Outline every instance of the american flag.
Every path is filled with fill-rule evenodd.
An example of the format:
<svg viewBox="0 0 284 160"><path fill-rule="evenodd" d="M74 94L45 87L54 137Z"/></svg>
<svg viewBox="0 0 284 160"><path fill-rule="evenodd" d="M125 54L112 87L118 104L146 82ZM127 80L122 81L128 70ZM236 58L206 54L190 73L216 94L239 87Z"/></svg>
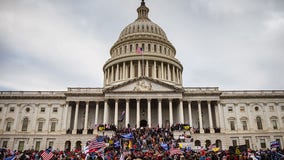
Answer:
<svg viewBox="0 0 284 160"><path fill-rule="evenodd" d="M138 54L142 54L143 52L143 48L137 47L136 52Z"/></svg>
<svg viewBox="0 0 284 160"><path fill-rule="evenodd" d="M182 151L178 148L173 148L173 146L170 150L170 156L180 154L182 154Z"/></svg>
<svg viewBox="0 0 284 160"><path fill-rule="evenodd" d="M216 148L216 144L210 144L212 145L208 146L208 149L211 150L214 148Z"/></svg>
<svg viewBox="0 0 284 160"><path fill-rule="evenodd" d="M55 155L51 152L48 153L47 151L44 151L41 155L42 159L44 160L48 160L53 159L51 158Z"/></svg>
<svg viewBox="0 0 284 160"><path fill-rule="evenodd" d="M100 148L106 147L106 145L103 139L104 138L94 138L93 140L89 141L89 145L88 146L89 152L95 151L96 150Z"/></svg>

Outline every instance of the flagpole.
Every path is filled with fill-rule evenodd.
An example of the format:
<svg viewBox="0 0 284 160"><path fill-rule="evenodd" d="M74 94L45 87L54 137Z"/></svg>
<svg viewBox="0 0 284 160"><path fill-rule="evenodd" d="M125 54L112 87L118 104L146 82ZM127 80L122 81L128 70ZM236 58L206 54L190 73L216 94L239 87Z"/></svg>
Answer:
<svg viewBox="0 0 284 160"><path fill-rule="evenodd" d="M144 66L144 57L143 53L144 55L143 51L144 49L142 47L142 77L146 76L145 75L145 72L144 69L145 71Z"/></svg>

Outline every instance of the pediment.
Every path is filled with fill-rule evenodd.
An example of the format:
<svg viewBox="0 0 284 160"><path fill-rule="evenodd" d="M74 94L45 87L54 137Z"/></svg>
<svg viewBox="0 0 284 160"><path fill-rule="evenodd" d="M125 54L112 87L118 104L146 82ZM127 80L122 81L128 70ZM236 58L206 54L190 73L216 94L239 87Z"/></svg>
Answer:
<svg viewBox="0 0 284 160"><path fill-rule="evenodd" d="M143 77L145 78L140 78L132 80L129 81L112 87L107 89L106 92L176 92L180 90L182 90L181 89L163 82L156 80L147 78Z"/></svg>

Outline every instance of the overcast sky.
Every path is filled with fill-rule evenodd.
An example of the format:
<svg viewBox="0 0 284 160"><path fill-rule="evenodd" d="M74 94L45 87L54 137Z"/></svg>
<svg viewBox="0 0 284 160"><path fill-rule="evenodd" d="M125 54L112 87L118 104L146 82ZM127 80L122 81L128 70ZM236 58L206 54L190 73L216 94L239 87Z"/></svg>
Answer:
<svg viewBox="0 0 284 160"><path fill-rule="evenodd" d="M0 0L0 90L65 90L69 87L103 87L103 73L102 68L105 62L110 56L109 52L110 48L115 42L123 28L134 21L137 17L136 9L140 6L140 0L25 0ZM188 87L218 87L223 90L284 89L284 0L145 0L146 4L150 8L149 18L164 29L168 38L176 48L178 58L183 65L183 86Z"/></svg>

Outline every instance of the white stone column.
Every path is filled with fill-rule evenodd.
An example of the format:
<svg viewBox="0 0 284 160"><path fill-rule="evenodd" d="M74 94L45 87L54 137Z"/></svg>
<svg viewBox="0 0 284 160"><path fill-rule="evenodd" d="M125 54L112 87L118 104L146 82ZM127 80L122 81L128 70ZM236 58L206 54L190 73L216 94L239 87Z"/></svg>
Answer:
<svg viewBox="0 0 284 160"><path fill-rule="evenodd" d="M118 99L115 99L115 109L114 122L115 126L118 127Z"/></svg>
<svg viewBox="0 0 284 160"><path fill-rule="evenodd" d="M110 72L109 68L105 69L107 70L107 84L109 84L110 80Z"/></svg>
<svg viewBox="0 0 284 160"><path fill-rule="evenodd" d="M126 65L124 61L123 64L123 71L122 75L123 73L122 77L123 75L123 80L127 79L126 78Z"/></svg>
<svg viewBox="0 0 284 160"><path fill-rule="evenodd" d="M62 122L63 120L62 125L62 133L66 133L67 127L67 119L68 111L69 103L67 100L63 111L63 118Z"/></svg>
<svg viewBox="0 0 284 160"><path fill-rule="evenodd" d="M170 65L169 63L167 66L168 76L167 80L171 81L172 79L171 78Z"/></svg>
<svg viewBox="0 0 284 160"><path fill-rule="evenodd" d="M129 111L130 113L129 106L129 99L126 99L126 114L125 123L125 127L127 127L129 123Z"/></svg>
<svg viewBox="0 0 284 160"><path fill-rule="evenodd" d="M99 108L99 102L96 102L96 106L95 115L95 123L97 126L98 122Z"/></svg>
<svg viewBox="0 0 284 160"><path fill-rule="evenodd" d="M225 123L223 111L223 107L221 106L220 102L217 102L219 112L220 118L220 132L224 132L225 130Z"/></svg>
<svg viewBox="0 0 284 160"><path fill-rule="evenodd" d="M85 115L84 126L84 132L83 130L84 134L87 134L88 126L87 127L88 123L88 119L89 107L89 103L90 102L86 101Z"/></svg>
<svg viewBox="0 0 284 160"><path fill-rule="evenodd" d="M192 112L191 105L191 101L188 101L188 110L189 120L189 124L192 128L193 125L192 120Z"/></svg>
<svg viewBox="0 0 284 160"><path fill-rule="evenodd" d="M162 99L158 99L158 123L159 127L162 127Z"/></svg>
<svg viewBox="0 0 284 160"><path fill-rule="evenodd" d="M147 99L147 110L148 114L147 112L148 121L148 125L150 129L151 127L151 99Z"/></svg>
<svg viewBox="0 0 284 160"><path fill-rule="evenodd" d="M209 120L210 133L214 133L213 123L211 109L211 102L209 101L207 101L208 106Z"/></svg>
<svg viewBox="0 0 284 160"><path fill-rule="evenodd" d="M173 71L172 75L173 73L173 81L176 82L176 75L175 70L175 66L173 66L172 73Z"/></svg>
<svg viewBox="0 0 284 160"><path fill-rule="evenodd" d="M153 74L153 78L156 79L157 78L156 74L157 76L157 69L156 71L157 66L156 65L156 61L154 61Z"/></svg>
<svg viewBox="0 0 284 160"><path fill-rule="evenodd" d="M170 126L172 126L173 122L173 110L172 103L172 99L169 99L169 116Z"/></svg>
<svg viewBox="0 0 284 160"><path fill-rule="evenodd" d="M201 101L198 101L198 106L199 120L199 125L200 133L204 133L203 124L202 114L201 105Z"/></svg>
<svg viewBox="0 0 284 160"><path fill-rule="evenodd" d="M116 81L120 80L119 79L119 64L117 64L116 67L115 80Z"/></svg>
<svg viewBox="0 0 284 160"><path fill-rule="evenodd" d="M140 100L138 99L136 99L136 103L137 101L136 106L136 112L137 110L136 115L136 125L138 129L140 126Z"/></svg>
<svg viewBox="0 0 284 160"><path fill-rule="evenodd" d="M179 119L180 117L179 122L182 124L184 124L184 116L183 105L183 101L181 98L179 101Z"/></svg>
<svg viewBox="0 0 284 160"><path fill-rule="evenodd" d="M130 79L133 79L134 75L133 62L134 61L130 61Z"/></svg>
<svg viewBox="0 0 284 160"><path fill-rule="evenodd" d="M146 62L146 66L145 70L146 72L145 73L146 77L149 77L149 63L147 59Z"/></svg>
<svg viewBox="0 0 284 160"><path fill-rule="evenodd" d="M76 134L77 132L78 117L79 106L79 102L77 100L76 104L75 115L74 121L74 125L73 129L72 134Z"/></svg>
<svg viewBox="0 0 284 160"><path fill-rule="evenodd" d="M138 62L138 77L141 77L141 63L139 59Z"/></svg>
<svg viewBox="0 0 284 160"><path fill-rule="evenodd" d="M104 118L103 122L104 124L108 124L109 111L108 100L105 100L104 105Z"/></svg>
<svg viewBox="0 0 284 160"><path fill-rule="evenodd" d="M180 70L178 68L177 75L178 83L180 83Z"/></svg>
<svg viewBox="0 0 284 160"><path fill-rule="evenodd" d="M164 66L162 61L161 64L161 79L164 79Z"/></svg>
<svg viewBox="0 0 284 160"><path fill-rule="evenodd" d="M216 127L219 128L220 128L220 120L219 111L217 103L214 107L215 107L215 111L216 121Z"/></svg>
<svg viewBox="0 0 284 160"><path fill-rule="evenodd" d="M112 64L111 71L111 82L113 82L115 77L115 75L114 66Z"/></svg>

